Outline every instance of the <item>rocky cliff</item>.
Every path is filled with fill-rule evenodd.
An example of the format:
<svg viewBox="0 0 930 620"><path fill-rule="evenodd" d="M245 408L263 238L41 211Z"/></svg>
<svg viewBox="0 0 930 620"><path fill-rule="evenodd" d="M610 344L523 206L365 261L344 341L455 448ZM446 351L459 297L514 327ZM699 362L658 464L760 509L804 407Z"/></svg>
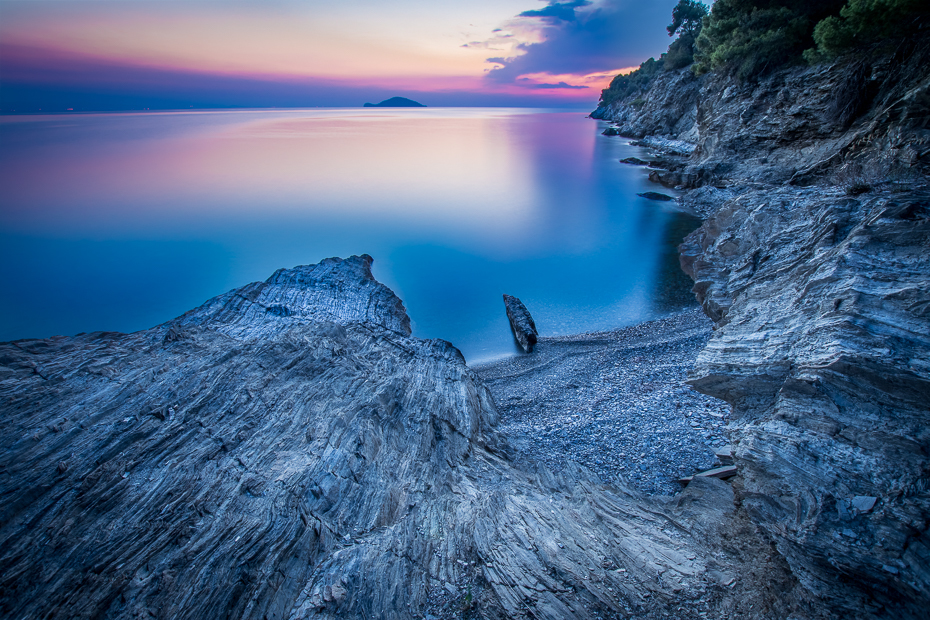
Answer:
<svg viewBox="0 0 930 620"><path fill-rule="evenodd" d="M695 78L685 70L659 76L646 94L598 110L596 116L614 120L620 131L662 151L663 144L684 141L692 145L692 155L666 154L649 178L661 183L697 189L683 200L709 218L681 246L683 267L695 280L694 292L717 325L690 378L699 391L727 400L733 407L730 435L740 473L737 499L773 538L801 582L834 609L860 617L925 618L930 600L930 298L930 81L927 46L912 45L881 61L785 69L751 83L738 83L718 74Z"/></svg>
<svg viewBox="0 0 930 620"><path fill-rule="evenodd" d="M838 184L887 180L918 181L930 175L930 78L924 68L930 63L930 42L902 47L896 54L867 62L848 61L826 66L790 68L764 76L753 82L739 82L723 74L712 73L696 79L688 68L659 74L646 92L598 109L591 116L613 121L621 135L638 138L665 151L661 138L682 141L690 146L687 159L666 158L666 174L659 181L686 187L738 185L746 187L747 183Z"/></svg>
<svg viewBox="0 0 930 620"><path fill-rule="evenodd" d="M811 607L775 555L735 508L728 485L715 480L702 481L670 505L649 501L621 483L608 484L569 462L557 476L538 463L519 458L495 428L498 415L492 397L448 342L412 338L401 301L372 277L368 256L279 271L266 281L231 291L168 323L132 334L104 333L0 343L0 616L12 618L516 618L692 618L694 612L721 616L745 607L764 617ZM749 534L720 545L718 529ZM759 586L774 579L780 586L776 593Z"/></svg>

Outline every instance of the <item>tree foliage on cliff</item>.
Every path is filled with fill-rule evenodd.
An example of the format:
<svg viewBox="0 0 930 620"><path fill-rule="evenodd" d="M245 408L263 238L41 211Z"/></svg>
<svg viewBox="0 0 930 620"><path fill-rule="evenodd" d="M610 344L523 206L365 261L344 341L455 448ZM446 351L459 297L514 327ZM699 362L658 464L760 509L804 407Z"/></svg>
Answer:
<svg viewBox="0 0 930 620"><path fill-rule="evenodd" d="M703 25L703 20L708 14L707 6L695 0L679 0L672 13L672 23L666 27L670 37L679 34L677 40L673 41L664 57L666 70L673 70L692 64L694 60L694 52L695 44Z"/></svg>
<svg viewBox="0 0 930 620"><path fill-rule="evenodd" d="M802 53L814 44L813 35L815 26L819 21L839 12L846 0L717 0L697 39L695 71L700 73L712 70L724 70L744 80L792 61L800 60Z"/></svg>
<svg viewBox="0 0 930 620"><path fill-rule="evenodd" d="M645 91L655 75L664 70L673 70L690 65L694 60L694 46L703 25L703 20L708 14L707 6L695 0L680 0L672 12L672 23L665 28L670 36L680 35L671 44L667 52L661 55L659 59L651 58L641 64L638 69L626 75L617 75L611 82L608 88L602 91L600 105L605 106L620 100L634 93Z"/></svg>
<svg viewBox="0 0 930 620"><path fill-rule="evenodd" d="M664 67L664 59L657 60L651 57L636 70L626 75L618 75L614 77L607 89L602 90L600 102L600 106L606 106L623 99L634 93L645 91L651 81Z"/></svg>
<svg viewBox="0 0 930 620"><path fill-rule="evenodd" d="M838 15L828 16L817 24L813 33L816 49L807 50L804 57L811 61L829 59L856 49L861 49L882 41L892 41L919 35L923 30L925 35L930 23L930 3L926 0L850 0L840 10Z"/></svg>
<svg viewBox="0 0 930 620"><path fill-rule="evenodd" d="M801 61L802 57L810 62L830 59L847 52L862 51L878 42L899 40L926 32L930 7L928 0L717 0L696 41L695 73L722 69L744 80L786 64Z"/></svg>
<svg viewBox="0 0 930 620"><path fill-rule="evenodd" d="M672 14L673 22L666 28L669 36L673 36L678 33L694 38L698 35L702 25L702 20L708 13L707 6L694 0L679 0L679 2L674 8Z"/></svg>
<svg viewBox="0 0 930 620"><path fill-rule="evenodd" d="M602 93L600 106L608 105L638 92L644 92L657 73L691 65L696 74L722 70L744 81L787 64L807 61L813 63L831 59L843 54L856 53L864 56L877 45L897 42L909 38L930 36L930 0L716 0L711 10L697 0L679 0L672 13L672 23L667 26L668 35L678 37L658 60L651 58L629 75L617 76Z"/></svg>

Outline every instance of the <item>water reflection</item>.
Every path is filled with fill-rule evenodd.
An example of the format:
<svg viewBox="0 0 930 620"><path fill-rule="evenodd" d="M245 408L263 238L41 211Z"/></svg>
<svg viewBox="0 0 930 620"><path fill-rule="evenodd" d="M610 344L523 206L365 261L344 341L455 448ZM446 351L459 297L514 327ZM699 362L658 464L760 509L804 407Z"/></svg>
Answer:
<svg viewBox="0 0 930 620"><path fill-rule="evenodd" d="M0 303L0 339L106 329L135 330L166 320L229 288L266 277L278 267L314 262L328 256L368 253L375 257L375 273L405 300L417 335L451 340L473 361L514 352L500 296L505 292L523 298L544 336L612 327L648 319L692 302L672 249L696 222L634 195L648 188L643 170L618 164L619 157L644 154L621 139L602 136L600 125L582 114L500 109L428 109L424 110L364 110L258 111L20 117L0 117L0 283L9 294Z"/></svg>

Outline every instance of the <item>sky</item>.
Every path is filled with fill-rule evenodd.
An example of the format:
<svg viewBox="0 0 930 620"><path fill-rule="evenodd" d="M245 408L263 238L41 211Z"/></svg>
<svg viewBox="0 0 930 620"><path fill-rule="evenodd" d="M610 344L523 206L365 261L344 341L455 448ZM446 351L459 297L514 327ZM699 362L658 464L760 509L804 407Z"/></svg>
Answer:
<svg viewBox="0 0 930 620"><path fill-rule="evenodd" d="M512 106L593 108L612 77L664 52L670 41L665 29L676 0L251 0L0 0L0 113L243 107L352 107L401 95L431 106Z"/></svg>

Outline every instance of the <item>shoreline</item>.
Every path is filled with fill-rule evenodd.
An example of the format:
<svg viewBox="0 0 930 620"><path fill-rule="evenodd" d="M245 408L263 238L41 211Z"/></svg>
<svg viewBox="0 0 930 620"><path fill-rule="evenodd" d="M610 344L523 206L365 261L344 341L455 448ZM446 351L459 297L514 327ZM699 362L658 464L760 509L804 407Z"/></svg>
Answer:
<svg viewBox="0 0 930 620"><path fill-rule="evenodd" d="M729 444L724 434L731 410L728 403L697 392L686 383L687 374L712 333L712 323L698 307L662 318L614 330L540 339L533 353L470 366L490 389L501 417L497 429L519 454L542 461L554 471L562 471L570 460L591 470L606 483L620 482L648 495L674 495L683 489L677 480L715 465L714 450Z"/></svg>

